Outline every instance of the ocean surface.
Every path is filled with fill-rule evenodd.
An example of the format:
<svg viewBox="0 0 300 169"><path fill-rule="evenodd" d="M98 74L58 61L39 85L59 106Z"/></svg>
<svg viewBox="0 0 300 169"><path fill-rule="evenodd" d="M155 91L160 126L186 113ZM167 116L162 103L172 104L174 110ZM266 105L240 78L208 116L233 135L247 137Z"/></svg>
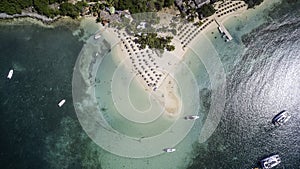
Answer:
<svg viewBox="0 0 300 169"><path fill-rule="evenodd" d="M300 169L300 75L300 2L290 3L285 1L273 9L263 10L247 19L235 18L229 19L225 24L235 40L225 43L217 31L212 32L207 35L219 55L226 73L226 103L222 118L217 128L211 137L206 142L199 144L194 142L192 152L186 154L189 159L182 158L185 154L172 158L160 156L138 159L125 158L108 153L97 145L86 135L77 119L72 100L72 75L74 66L86 35L78 34L82 30L76 31L65 26L60 26L53 28L47 28L33 24L0 24L0 136L0 169L65 169L78 169L82 168L93 169L142 169L164 169L168 168L181 169L243 169L257 167L259 159L274 153L278 153L283 161L277 168L294 169ZM292 116L286 125L275 127L271 124L272 117L281 110L288 110ZM200 92L201 104L208 109L210 105L210 90ZM180 143L179 147L194 140L190 135L197 134L193 129L187 138ZM205 73L198 83L209 86L209 79ZM5 79L10 68L16 70L11 80ZM63 97L67 100L65 105L61 108L57 108L57 104ZM169 163L161 163L161 160L169 160Z"/></svg>
<svg viewBox="0 0 300 169"><path fill-rule="evenodd" d="M274 168L296 169L300 169L300 112L300 103L299 99L300 89L300 79L299 75L300 71L300 26L299 13L300 7L299 3L289 4L285 2L278 7L263 15L267 22L252 31L248 34L242 35L241 31L249 29L249 24L237 21L233 25L227 22L227 26L235 36L235 44L221 47L222 43L216 38L212 44L220 45L215 48L218 50L227 73L227 96L225 112L217 129L206 144L199 145L198 154L188 169L196 169L200 168L215 169L242 169L255 167L259 166L258 161L263 158L271 154L279 154L282 160L282 164ZM277 128L271 124L272 117L281 110L287 110L291 113L292 117L288 124ZM257 18L262 17L257 14ZM241 38L236 38L241 34ZM237 47L236 44L242 44Z"/></svg>

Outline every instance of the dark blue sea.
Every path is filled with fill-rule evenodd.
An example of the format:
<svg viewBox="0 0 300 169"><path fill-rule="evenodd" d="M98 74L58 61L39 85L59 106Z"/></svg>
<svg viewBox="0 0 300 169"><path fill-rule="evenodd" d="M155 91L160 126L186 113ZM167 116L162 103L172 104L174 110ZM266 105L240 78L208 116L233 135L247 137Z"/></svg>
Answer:
<svg viewBox="0 0 300 169"><path fill-rule="evenodd" d="M238 40L234 44L241 45L234 56L229 55L235 47L230 48L215 45L217 50L224 65L227 78L226 87L226 105L221 121L213 135L203 144L196 144L194 159L187 165L186 169L249 169L259 166L258 161L267 156L275 153L280 155L282 162L276 169L300 169L300 10L300 4L298 0L284 2L263 15L268 21L243 35L239 36L239 28L234 28L233 34ZM68 26L57 26L53 28L47 28L33 24L8 24L2 23L0 27L0 163L0 169L79 169L84 168L101 169L101 163L106 160L102 156L103 150L91 141L81 127L77 119L72 100L72 73L78 55L84 43L79 36L73 36L73 29ZM272 117L281 110L288 110L292 117L284 126L276 127L271 124ZM5 77L10 69L15 69L13 78L9 80ZM65 105L60 108L56 104L63 98L67 99ZM209 105L209 96L205 97L204 103Z"/></svg>
<svg viewBox="0 0 300 169"><path fill-rule="evenodd" d="M46 146L47 137L56 133L60 130L61 120L65 117L69 117L76 120L72 102L71 83L73 68L79 52L82 46L82 42L78 41L78 38L73 36L69 28L65 27L50 28L46 28L28 23L24 24L0 26L0 74L1 78L0 83L0 113L1 119L0 150L0 168L26 168L30 169L35 168L52 168L47 162L45 157L50 153ZM15 69L14 74L11 80L5 79L9 69ZM59 101L64 98L67 100L65 106L60 109L56 106ZM51 141L47 141L51 145Z"/></svg>

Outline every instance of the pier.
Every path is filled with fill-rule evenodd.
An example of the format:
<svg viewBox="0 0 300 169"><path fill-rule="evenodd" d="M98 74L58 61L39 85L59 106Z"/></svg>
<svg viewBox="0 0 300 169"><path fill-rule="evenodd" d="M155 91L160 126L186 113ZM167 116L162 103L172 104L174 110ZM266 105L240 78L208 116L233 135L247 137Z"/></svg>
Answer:
<svg viewBox="0 0 300 169"><path fill-rule="evenodd" d="M233 39L229 32L228 31L224 26L222 23L220 23L216 18L214 19L218 26L219 31L223 34L225 34L227 40L229 41Z"/></svg>

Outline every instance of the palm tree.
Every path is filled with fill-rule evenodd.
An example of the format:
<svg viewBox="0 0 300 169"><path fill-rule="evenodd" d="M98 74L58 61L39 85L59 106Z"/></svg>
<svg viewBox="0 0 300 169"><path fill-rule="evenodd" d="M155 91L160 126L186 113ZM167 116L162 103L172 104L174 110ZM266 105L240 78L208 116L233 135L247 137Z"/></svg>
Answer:
<svg viewBox="0 0 300 169"><path fill-rule="evenodd" d="M108 6L109 7L115 6L114 5L114 0L107 0L106 3Z"/></svg>
<svg viewBox="0 0 300 169"><path fill-rule="evenodd" d="M102 22L102 19L99 15L96 20L97 24L98 23Z"/></svg>

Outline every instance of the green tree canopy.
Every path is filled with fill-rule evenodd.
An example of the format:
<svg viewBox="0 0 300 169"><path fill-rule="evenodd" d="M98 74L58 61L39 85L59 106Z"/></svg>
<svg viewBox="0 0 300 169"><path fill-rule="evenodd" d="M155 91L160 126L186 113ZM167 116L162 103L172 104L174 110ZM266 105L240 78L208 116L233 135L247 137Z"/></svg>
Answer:
<svg viewBox="0 0 300 169"><path fill-rule="evenodd" d="M60 11L61 15L69 16L73 18L77 18L79 16L79 12L78 8L74 5L70 3L62 3L60 6Z"/></svg>
<svg viewBox="0 0 300 169"><path fill-rule="evenodd" d="M115 0L114 3L115 6L117 10L124 10L128 9L131 13L135 13L150 12L154 12L160 10L164 7L169 7L173 5L174 4L174 0Z"/></svg>
<svg viewBox="0 0 300 169"><path fill-rule="evenodd" d="M208 17L214 14L216 10L215 10L211 4L204 4L204 5L197 9L197 11L200 17L202 14L204 17Z"/></svg>

